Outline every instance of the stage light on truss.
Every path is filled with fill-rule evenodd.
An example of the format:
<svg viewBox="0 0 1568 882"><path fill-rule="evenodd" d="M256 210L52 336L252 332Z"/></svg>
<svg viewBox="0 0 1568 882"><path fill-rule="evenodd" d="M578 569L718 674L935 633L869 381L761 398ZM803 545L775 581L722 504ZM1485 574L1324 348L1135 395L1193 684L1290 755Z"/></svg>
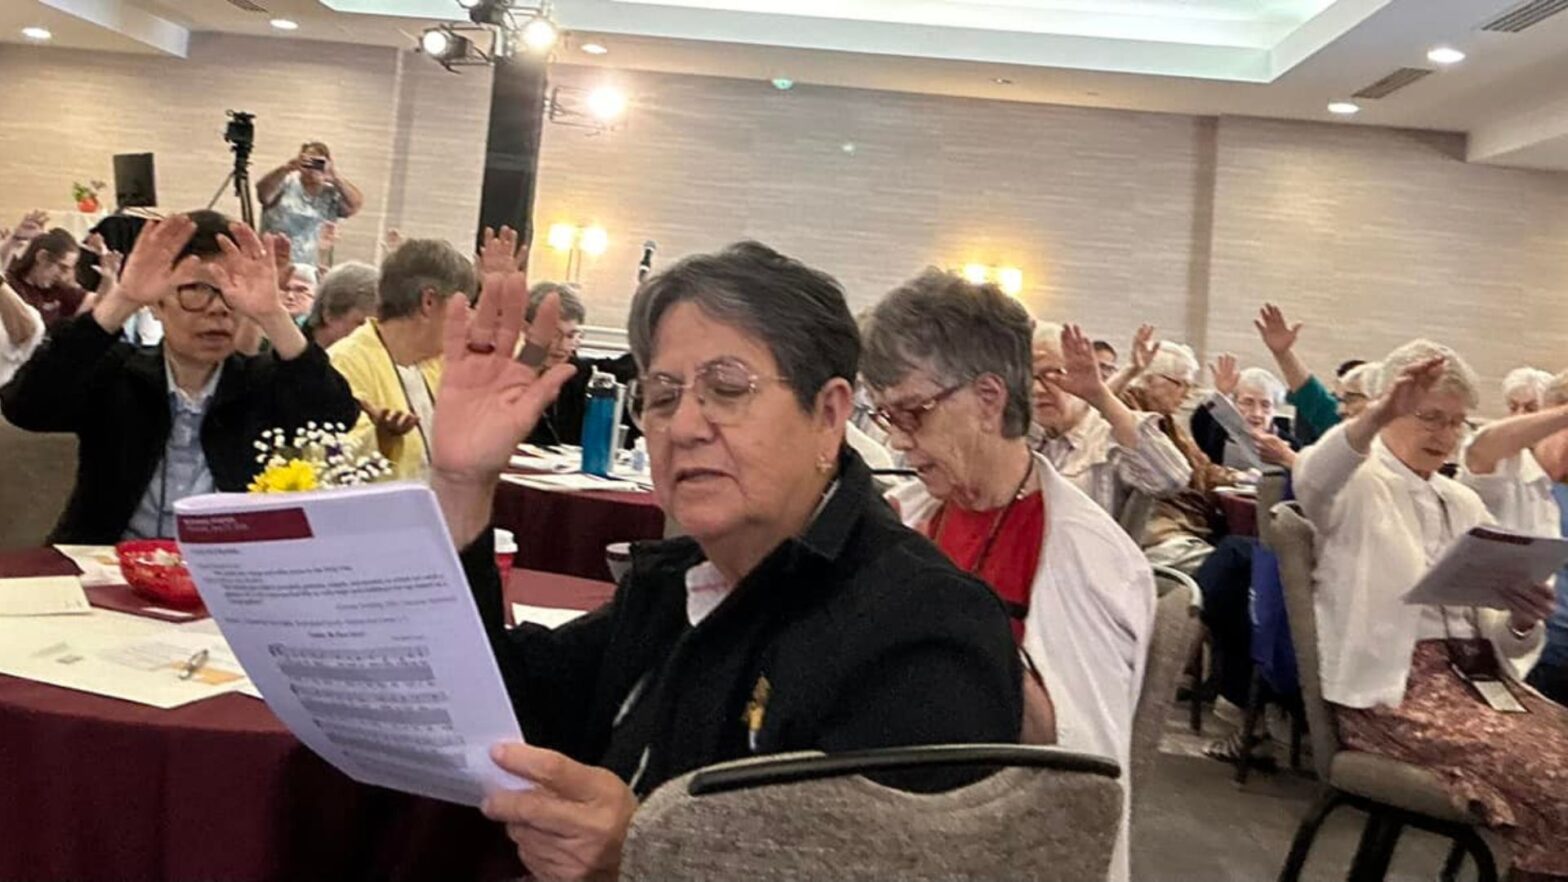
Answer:
<svg viewBox="0 0 1568 882"><path fill-rule="evenodd" d="M526 22L520 30L521 41L531 52L540 53L546 52L556 44L560 36L559 28L551 21L543 16L535 16Z"/></svg>
<svg viewBox="0 0 1568 882"><path fill-rule="evenodd" d="M437 26L425 30L420 39L420 50L444 65L467 56L471 43L468 39L443 26Z"/></svg>

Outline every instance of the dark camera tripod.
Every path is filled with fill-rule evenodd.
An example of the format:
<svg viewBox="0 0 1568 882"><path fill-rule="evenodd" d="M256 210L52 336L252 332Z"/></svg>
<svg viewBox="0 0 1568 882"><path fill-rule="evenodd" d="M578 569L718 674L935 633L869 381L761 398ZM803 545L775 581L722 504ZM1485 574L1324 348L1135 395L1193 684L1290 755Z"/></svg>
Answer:
<svg viewBox="0 0 1568 882"><path fill-rule="evenodd" d="M211 210L231 184L239 201L241 219L248 226L255 228L254 205L249 173L250 157L254 142L254 115L247 112L229 110L228 114L229 120L224 137L234 153L234 167L209 202L207 208Z"/></svg>

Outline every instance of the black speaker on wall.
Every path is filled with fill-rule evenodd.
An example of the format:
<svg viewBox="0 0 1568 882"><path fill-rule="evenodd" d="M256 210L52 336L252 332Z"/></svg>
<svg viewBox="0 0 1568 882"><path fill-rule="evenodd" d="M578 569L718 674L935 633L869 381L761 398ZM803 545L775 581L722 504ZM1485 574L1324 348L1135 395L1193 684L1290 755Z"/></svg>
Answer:
<svg viewBox="0 0 1568 882"><path fill-rule="evenodd" d="M117 208L122 209L136 207L153 207L157 205L154 165L154 154L150 153L116 154L113 159Z"/></svg>

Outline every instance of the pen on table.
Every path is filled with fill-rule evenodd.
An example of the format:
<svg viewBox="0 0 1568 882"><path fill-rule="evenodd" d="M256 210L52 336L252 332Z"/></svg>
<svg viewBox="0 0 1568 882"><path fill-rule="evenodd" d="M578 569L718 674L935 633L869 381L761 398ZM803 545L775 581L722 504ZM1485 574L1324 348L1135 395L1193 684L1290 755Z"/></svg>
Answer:
<svg viewBox="0 0 1568 882"><path fill-rule="evenodd" d="M201 649L191 655L183 665L179 678L183 680L190 680L208 660L210 654L207 649Z"/></svg>

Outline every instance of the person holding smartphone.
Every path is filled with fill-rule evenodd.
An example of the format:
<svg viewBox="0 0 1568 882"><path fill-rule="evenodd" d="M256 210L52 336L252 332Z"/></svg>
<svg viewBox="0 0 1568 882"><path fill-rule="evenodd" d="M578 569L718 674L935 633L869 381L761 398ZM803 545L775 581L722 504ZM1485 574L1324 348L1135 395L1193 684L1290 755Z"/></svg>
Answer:
<svg viewBox="0 0 1568 882"><path fill-rule="evenodd" d="M365 202L362 192L339 174L328 146L321 142L308 142L302 145L297 156L263 176L257 183L257 194L263 205L262 231L281 233L290 240L292 258L295 262L314 266L330 263L321 252L322 233L327 226L357 213Z"/></svg>

